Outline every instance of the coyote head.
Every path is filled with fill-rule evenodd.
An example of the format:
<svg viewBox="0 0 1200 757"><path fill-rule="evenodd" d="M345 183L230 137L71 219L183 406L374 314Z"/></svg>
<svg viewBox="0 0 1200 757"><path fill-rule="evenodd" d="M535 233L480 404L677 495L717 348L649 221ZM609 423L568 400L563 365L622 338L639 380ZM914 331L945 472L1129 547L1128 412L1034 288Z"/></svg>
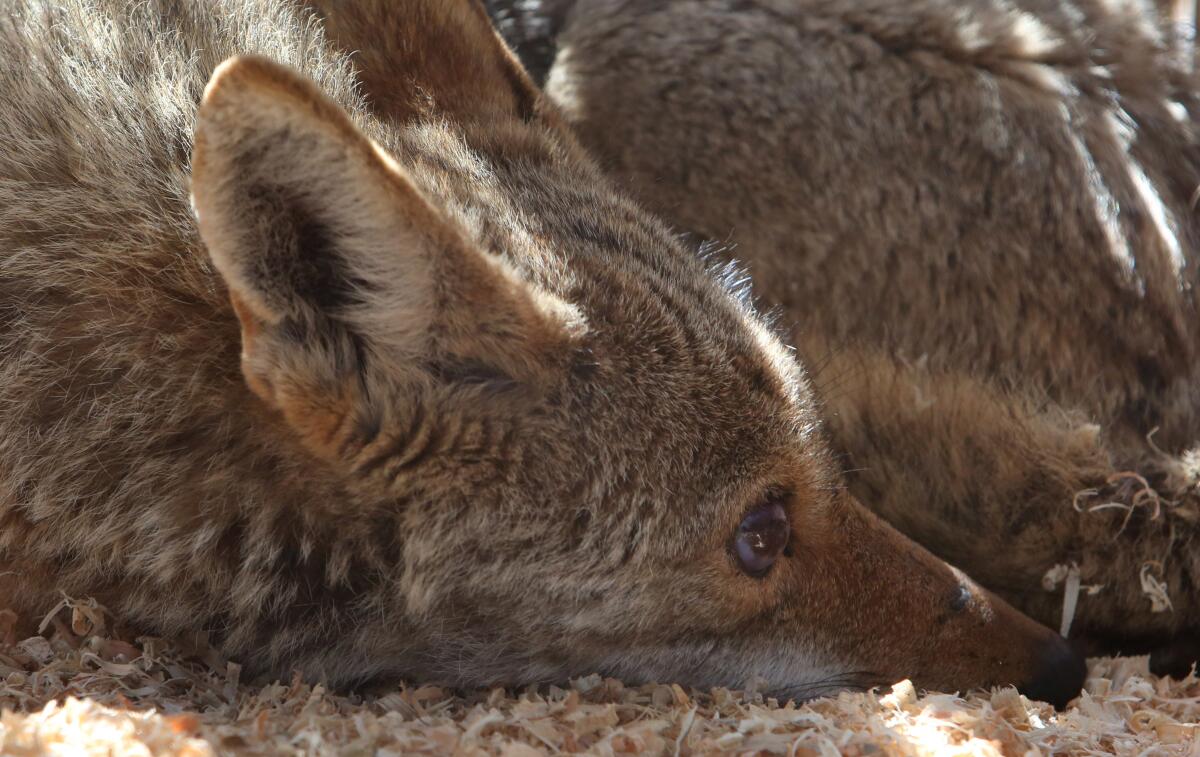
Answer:
<svg viewBox="0 0 1200 757"><path fill-rule="evenodd" d="M370 80L377 116L355 120L302 76L261 58L230 59L214 73L199 113L193 168L194 201L203 237L241 325L242 368L247 384L276 414L271 437L336 482L342 499L296 503L306 534L278 547L308 564L299 589L285 582L263 586L320 610L293 616L322 630L270 645L265 667L296 666L338 684L382 676L432 677L463 685L544 681L597 671L631 680L673 680L700 686L757 683L795 697L912 677L923 685L953 688L1014 682L1061 701L1078 690L1080 665L1057 636L1022 616L870 515L842 491L804 371L747 300L736 277L709 270L702 258L604 179L492 31L480 6L465 0L376 3L395 78Z"/></svg>

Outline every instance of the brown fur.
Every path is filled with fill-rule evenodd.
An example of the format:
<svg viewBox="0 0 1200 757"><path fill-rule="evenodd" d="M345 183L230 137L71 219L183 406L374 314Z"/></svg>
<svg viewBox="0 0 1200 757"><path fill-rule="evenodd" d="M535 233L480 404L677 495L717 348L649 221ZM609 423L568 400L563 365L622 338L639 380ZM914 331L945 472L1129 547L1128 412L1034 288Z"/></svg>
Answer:
<svg viewBox="0 0 1200 757"><path fill-rule="evenodd" d="M684 230L725 242L750 271L758 297L777 310L810 367L854 495L890 522L1048 625L1060 623L1061 594L1044 591L1040 579L1054 565L1078 563L1084 584L1104 585L1100 593L1082 596L1073 629L1107 647L1132 647L1200 630L1200 559L1193 471L1181 456L1200 438L1200 333L1195 196L1200 180L1196 87L1189 33L1172 32L1167 19L1195 21L1191 3L1075 2L776 0L615 1L577 4L566 24L547 89L619 183ZM1089 505L1133 501L1109 476L1139 469L1172 501L1162 508L1087 510ZM1139 582L1143 565L1166 582L1174 610L1155 613ZM1078 492L1101 490L1076 509Z"/></svg>
<svg viewBox="0 0 1200 757"><path fill-rule="evenodd" d="M471 1L423 0L373 6L398 58L343 57L326 41L319 23L285 2L251 1L8 0L0 17L0 427L0 590L16 609L33 615L55 601L54 590L94 595L125 619L161 634L204 629L254 671L284 676L293 668L336 685L404 675L467 685L554 680L591 671L704 685L759 680L785 695L802 696L911 676L927 686L957 687L1034 680L1061 642L860 508L842 489L804 373L753 310L663 225L611 186L530 86ZM739 571L729 545L744 514L770 497L785 502L793 529L790 553L763 579ZM389 96L363 100L355 70L370 60L402 72ZM374 26L332 25L342 46Z"/></svg>

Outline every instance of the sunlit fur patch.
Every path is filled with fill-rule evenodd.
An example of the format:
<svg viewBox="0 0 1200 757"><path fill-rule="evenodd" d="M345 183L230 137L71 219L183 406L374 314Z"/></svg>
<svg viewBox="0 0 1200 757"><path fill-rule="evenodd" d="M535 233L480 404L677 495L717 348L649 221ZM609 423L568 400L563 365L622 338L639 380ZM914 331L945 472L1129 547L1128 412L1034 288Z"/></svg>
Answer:
<svg viewBox="0 0 1200 757"><path fill-rule="evenodd" d="M737 305L742 323L753 334L757 346L789 398L798 402L803 400L807 387L802 368L793 352L786 346L789 337L782 328L779 309L761 313L755 300L752 280L748 268L732 255L736 248L730 244L709 240L700 244L696 253L706 265L709 273Z"/></svg>

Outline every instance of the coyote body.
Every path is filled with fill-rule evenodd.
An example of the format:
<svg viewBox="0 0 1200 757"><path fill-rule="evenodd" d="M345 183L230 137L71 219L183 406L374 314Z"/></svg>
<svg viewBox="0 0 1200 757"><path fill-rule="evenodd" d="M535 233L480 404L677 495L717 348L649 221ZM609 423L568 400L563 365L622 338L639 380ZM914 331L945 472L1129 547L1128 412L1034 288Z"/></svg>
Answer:
<svg viewBox="0 0 1200 757"><path fill-rule="evenodd" d="M870 515L843 491L804 372L749 305L666 227L608 184L490 28L481 6L465 0L335 3L328 18L280 1L6 0L0 6L0 602L31 616L54 604L57 591L94 596L127 621L157 633L209 630L224 650L264 675L302 674L337 685L404 676L468 685L546 681L591 672L705 685L763 681L782 696L802 696L910 676L928 686L1022 683L1031 693L1062 703L1080 688L1083 664L1061 641Z"/></svg>
<svg viewBox="0 0 1200 757"><path fill-rule="evenodd" d="M724 242L747 267L757 296L777 310L813 377L835 448L844 455L850 489L867 507L1044 623L1059 626L1063 595L1042 588L1046 573L1077 565L1082 583L1099 589L1079 597L1072 628L1104 649L1158 644L1200 629L1200 553L1196 552L1195 466L1185 454L1200 437L1200 339L1196 207L1200 170L1193 54L1160 4L1095 2L680 0L668 3L629 1L574 4L562 25L547 90L617 182L681 229Z"/></svg>

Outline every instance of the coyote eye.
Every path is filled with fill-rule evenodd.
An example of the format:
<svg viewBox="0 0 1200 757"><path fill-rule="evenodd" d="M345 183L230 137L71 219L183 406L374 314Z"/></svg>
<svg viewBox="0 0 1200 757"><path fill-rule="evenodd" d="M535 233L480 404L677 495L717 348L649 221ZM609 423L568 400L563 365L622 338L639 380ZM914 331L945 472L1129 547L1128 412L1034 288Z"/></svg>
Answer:
<svg viewBox="0 0 1200 757"><path fill-rule="evenodd" d="M790 534L790 527L785 509L779 502L773 501L756 507L747 514L739 526L734 541L734 551L743 571L754 577L762 577L768 572L787 547Z"/></svg>

